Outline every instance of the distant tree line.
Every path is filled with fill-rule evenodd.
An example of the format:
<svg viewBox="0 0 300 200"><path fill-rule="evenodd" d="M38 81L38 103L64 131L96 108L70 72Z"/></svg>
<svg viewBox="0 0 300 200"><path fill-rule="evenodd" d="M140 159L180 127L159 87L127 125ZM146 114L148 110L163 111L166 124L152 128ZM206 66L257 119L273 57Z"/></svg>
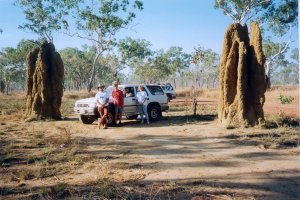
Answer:
<svg viewBox="0 0 300 200"><path fill-rule="evenodd" d="M133 22L137 12L143 10L143 3L139 0L130 1L116 0L95 1L91 0L70 0L66 1L44 0L16 0L15 4L23 9L26 21L20 28L37 34L39 39L35 41L31 40L21 40L16 48L12 47L5 47L0 50L0 91L7 93L11 90L25 90L25 72L26 56L31 49L45 40L53 43L53 33L60 30L67 35L84 39L89 43L80 49L67 47L59 51L63 60L65 67L64 88L72 90L80 90L86 88L89 92L94 85L100 82L109 84L118 76L122 82L133 82L158 83L171 82L175 87L179 86L183 87L192 86L213 88L218 86L219 63L220 55L212 50L197 46L192 53L185 53L182 47L174 46L167 49L152 50L150 42L140 39L127 38L117 41L116 34ZM266 34L263 38L263 46L266 57L266 75L275 84L298 84L299 78L298 65L299 67L298 49L290 49L292 41L292 30L298 26L298 0L277 1L265 0L251 0L247 1L233 0L215 0L215 8L223 10L224 14L229 16L234 23L247 24L251 19L259 22L262 29ZM267 34L277 37L279 41L272 41ZM129 73L124 74L125 67Z"/></svg>
<svg viewBox="0 0 300 200"><path fill-rule="evenodd" d="M99 56L95 63L95 84L100 83L111 84L117 71L122 82L133 83L161 83L170 82L176 87L188 87L193 86L209 88L214 88L218 87L220 55L212 50L204 48L200 46L196 47L192 53L183 52L183 48L174 46L166 50L161 49L157 50L151 50L151 43L145 40L135 40L131 38L127 38L119 41L115 48L115 53L110 53ZM18 44L16 48L8 47L1 49L0 56L0 86L1 92L6 93L12 90L25 90L26 62L26 56L33 48L39 44L39 41L27 40L21 40ZM67 47L59 51L64 63L65 69L64 84L65 90L82 90L87 87L96 49L92 46L83 45L82 49ZM289 59L283 54L277 58L272 67L272 83L281 85L290 84L294 85L298 84L299 78L299 49L293 49ZM267 58L273 55L277 50L278 46L270 42L264 44L264 51ZM124 71L128 72L125 75Z"/></svg>

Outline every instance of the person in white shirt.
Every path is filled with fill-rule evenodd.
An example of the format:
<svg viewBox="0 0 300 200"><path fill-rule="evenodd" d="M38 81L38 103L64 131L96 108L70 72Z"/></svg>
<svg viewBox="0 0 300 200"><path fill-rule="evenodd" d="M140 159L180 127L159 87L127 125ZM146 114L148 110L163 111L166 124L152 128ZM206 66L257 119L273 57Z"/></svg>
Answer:
<svg viewBox="0 0 300 200"><path fill-rule="evenodd" d="M101 117L98 122L99 128L103 125L103 129L106 129L107 127L106 116L107 118L108 113L109 97L108 93L103 89L105 89L105 85L99 84L97 88L98 90L98 91L95 97L98 109L98 111Z"/></svg>
<svg viewBox="0 0 300 200"><path fill-rule="evenodd" d="M147 94L144 90L144 89L140 84L138 87L138 91L136 95L137 99L138 108L140 115L141 119L141 123L144 123L144 116L143 118L144 114L146 116L147 124L149 124L149 118L147 110Z"/></svg>

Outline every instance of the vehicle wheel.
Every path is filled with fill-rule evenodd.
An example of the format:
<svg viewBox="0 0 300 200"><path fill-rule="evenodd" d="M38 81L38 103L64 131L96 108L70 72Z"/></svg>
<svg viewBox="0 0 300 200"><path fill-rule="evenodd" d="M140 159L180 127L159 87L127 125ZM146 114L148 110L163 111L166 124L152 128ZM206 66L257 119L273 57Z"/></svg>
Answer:
<svg viewBox="0 0 300 200"><path fill-rule="evenodd" d="M167 94L168 99L167 99L169 103L172 99L172 95L171 94Z"/></svg>
<svg viewBox="0 0 300 200"><path fill-rule="evenodd" d="M109 107L108 114L106 118L107 123L110 127L111 126L115 124L115 108L113 104L110 104Z"/></svg>
<svg viewBox="0 0 300 200"><path fill-rule="evenodd" d="M138 115L133 115L127 116L126 114L126 119L132 120L137 119Z"/></svg>
<svg viewBox="0 0 300 200"><path fill-rule="evenodd" d="M150 105L148 108L148 113L150 121L155 121L159 120L162 115L160 107L156 105Z"/></svg>
<svg viewBox="0 0 300 200"><path fill-rule="evenodd" d="M112 125L116 122L115 121L113 113L111 113L109 112L106 118L106 121L108 125Z"/></svg>
<svg viewBox="0 0 300 200"><path fill-rule="evenodd" d="M96 120L91 116L85 115L81 115L80 114L79 119L83 124L91 124Z"/></svg>

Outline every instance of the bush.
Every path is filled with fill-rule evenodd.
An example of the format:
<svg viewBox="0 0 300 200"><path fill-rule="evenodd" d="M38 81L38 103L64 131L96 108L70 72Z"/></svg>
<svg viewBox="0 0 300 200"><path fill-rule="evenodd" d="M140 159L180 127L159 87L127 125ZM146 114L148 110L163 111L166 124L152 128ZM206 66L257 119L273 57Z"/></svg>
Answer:
<svg viewBox="0 0 300 200"><path fill-rule="evenodd" d="M299 120L286 115L285 113L281 112L276 120L277 121L275 121L279 128L280 127L299 127Z"/></svg>
<svg viewBox="0 0 300 200"><path fill-rule="evenodd" d="M280 100L281 104L290 104L294 99L295 98L291 96L287 96L280 94L279 98L278 99Z"/></svg>

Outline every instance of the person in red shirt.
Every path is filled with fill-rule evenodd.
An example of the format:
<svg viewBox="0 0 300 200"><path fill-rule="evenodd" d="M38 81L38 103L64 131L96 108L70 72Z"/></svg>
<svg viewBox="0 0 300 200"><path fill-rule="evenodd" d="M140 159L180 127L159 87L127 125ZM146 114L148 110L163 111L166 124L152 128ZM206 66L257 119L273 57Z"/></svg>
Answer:
<svg viewBox="0 0 300 200"><path fill-rule="evenodd" d="M116 82L114 82L113 85L114 88L112 92L113 101L115 109L115 121L117 125L120 124L121 124L122 113L124 105L124 95L122 91L118 89L118 83ZM119 123L116 121L119 120Z"/></svg>

